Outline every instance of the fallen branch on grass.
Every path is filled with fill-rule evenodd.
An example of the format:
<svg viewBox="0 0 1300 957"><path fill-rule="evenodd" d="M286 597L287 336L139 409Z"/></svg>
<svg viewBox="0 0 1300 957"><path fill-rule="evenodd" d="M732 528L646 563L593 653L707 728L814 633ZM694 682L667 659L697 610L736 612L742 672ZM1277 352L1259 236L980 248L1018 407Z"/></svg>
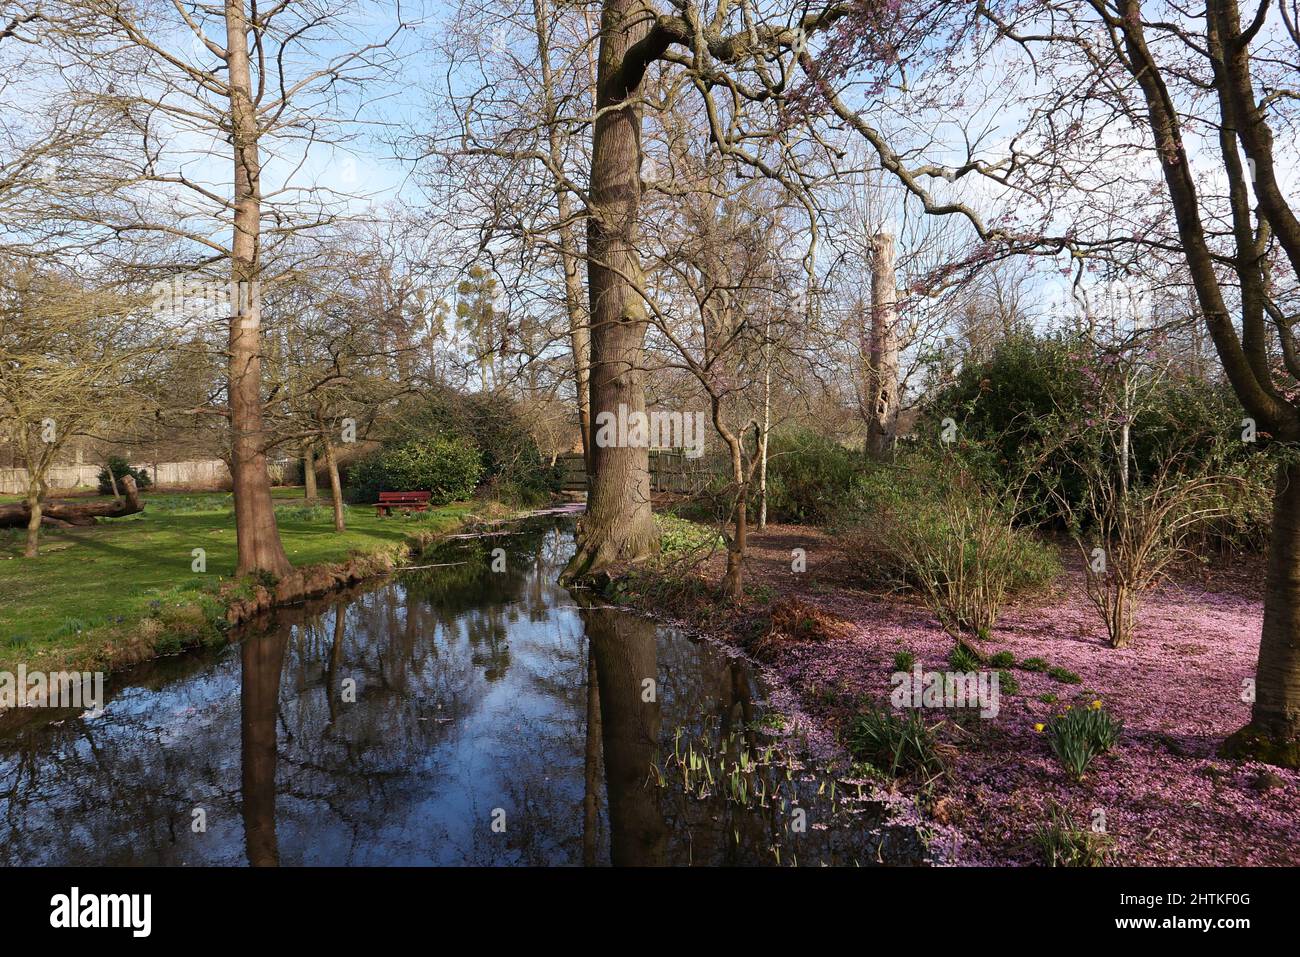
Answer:
<svg viewBox="0 0 1300 957"><path fill-rule="evenodd" d="M121 482L126 496L125 501L89 503L82 505L53 502L43 505L41 509L41 523L58 527L81 526L92 526L99 517L120 517L141 512L145 506L140 500L136 484L130 476L124 476ZM25 527L30 523L31 510L27 502L0 506L0 527Z"/></svg>

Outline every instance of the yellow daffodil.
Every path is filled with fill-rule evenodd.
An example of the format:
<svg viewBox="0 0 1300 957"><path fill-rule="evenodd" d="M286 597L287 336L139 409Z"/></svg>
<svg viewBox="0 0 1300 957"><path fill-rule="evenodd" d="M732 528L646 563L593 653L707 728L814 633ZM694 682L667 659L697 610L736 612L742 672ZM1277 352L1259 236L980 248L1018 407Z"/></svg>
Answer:
<svg viewBox="0 0 1300 957"><path fill-rule="evenodd" d="M1034 730L1041 733L1044 729L1045 725L1042 723L1036 723L1034 726Z"/></svg>
<svg viewBox="0 0 1300 957"><path fill-rule="evenodd" d="M1093 710L1099 710L1102 706L1102 702L1099 700L1094 700L1091 706Z"/></svg>

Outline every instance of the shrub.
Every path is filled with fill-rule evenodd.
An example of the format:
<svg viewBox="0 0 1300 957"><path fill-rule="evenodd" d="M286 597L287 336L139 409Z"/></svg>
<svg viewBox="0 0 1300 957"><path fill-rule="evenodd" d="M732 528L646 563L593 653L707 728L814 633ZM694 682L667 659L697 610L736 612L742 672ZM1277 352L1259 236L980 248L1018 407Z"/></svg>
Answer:
<svg viewBox="0 0 1300 957"><path fill-rule="evenodd" d="M767 486L768 520L815 525L826 524L840 513L849 499L856 480L863 467L863 457L832 440L808 431L774 432L769 438Z"/></svg>
<svg viewBox="0 0 1300 957"><path fill-rule="evenodd" d="M119 491L121 491L121 482L125 476L130 475L134 480L138 489L142 491L150 487L153 483L146 469L132 468L123 457L113 456L107 460L106 466L101 469L97 476L98 490L101 495L108 495L113 494L113 479L117 482Z"/></svg>
<svg viewBox="0 0 1300 957"><path fill-rule="evenodd" d="M1023 660L1019 666L1022 670L1034 672L1043 672L1047 670L1049 666L1044 659L1036 657L1031 657Z"/></svg>
<svg viewBox="0 0 1300 957"><path fill-rule="evenodd" d="M1141 601L1175 562L1190 554L1188 544L1197 530L1208 526L1230 515L1245 484L1241 478L1197 471L1190 474L1183 460L1201 452L1197 443L1169 456L1153 473L1126 481L1123 472L1113 464L1121 438L1107 432L1087 459L1078 459L1077 466L1085 481L1084 501L1076 507L1062 497L1061 509L1085 565L1085 595L1104 623L1112 648L1130 644Z"/></svg>
<svg viewBox="0 0 1300 957"><path fill-rule="evenodd" d="M1277 454L1253 454L1224 464L1218 472L1226 480L1221 488L1226 500L1221 508L1192 532L1189 547L1196 554L1203 555L1207 552L1233 553L1243 551L1265 552L1270 541L1274 486L1277 464Z"/></svg>
<svg viewBox="0 0 1300 957"><path fill-rule="evenodd" d="M904 650L896 653L893 660L894 671L911 671L915 664L915 655L909 651Z"/></svg>
<svg viewBox="0 0 1300 957"><path fill-rule="evenodd" d="M1096 700L1090 708L1069 708L1049 721L1046 728L1052 750L1068 774L1077 781L1081 781L1092 762L1096 757L1109 751L1117 741L1124 724L1110 715Z"/></svg>
<svg viewBox="0 0 1300 957"><path fill-rule="evenodd" d="M460 394L448 389L434 391L433 396L405 405L389 430L387 445L396 446L427 441L430 436L462 440L479 451L481 472L478 480L497 497L527 503L547 498L561 487L559 473L543 456L519 406L507 396L493 393Z"/></svg>
<svg viewBox="0 0 1300 957"><path fill-rule="evenodd" d="M1010 668L1014 666L1015 662L1014 655L1009 651L1004 650L991 655L987 662L994 667L1001 668Z"/></svg>
<svg viewBox="0 0 1300 957"><path fill-rule="evenodd" d="M931 459L917 454L900 470L878 470L865 476L855 505L856 527L848 536L866 557L868 577L908 586L921 592L943 627L959 639L970 633L982 638L991 632L1003 602L1012 593L1046 584L1061 570L1055 549L1015 523L1015 505L991 486L975 468L949 455Z"/></svg>
<svg viewBox="0 0 1300 957"><path fill-rule="evenodd" d="M919 711L909 710L903 718L890 711L872 707L856 715L848 728L847 739L848 747L854 758L868 763L893 777L908 775L930 780L943 772L944 762L932 727L926 725Z"/></svg>
<svg viewBox="0 0 1300 957"><path fill-rule="evenodd" d="M357 462L349 473L349 498L355 502L372 502L377 500L379 491L427 491L431 493L431 504L439 505L466 498L472 494L482 473L481 457L478 449L464 439L432 438L378 451Z"/></svg>
<svg viewBox="0 0 1300 957"><path fill-rule="evenodd" d="M1114 374L1114 355L1099 356L1095 348L1072 334L1042 336L1015 335L999 343L988 359L965 364L952 383L924 405L917 431L936 435L943 417L959 421L961 438L990 451L989 462L1004 482L1018 481L1027 458L1044 455L1024 484L1026 513L1041 522L1056 518L1059 495L1076 510L1086 499L1088 480L1080 467L1080 455L1087 443L1088 431L1077 428L1097 416L1098 384ZM1133 413L1130 450L1133 470L1136 475L1153 474L1190 435L1235 436L1244 413L1230 386L1188 377L1165 377L1144 372L1135 380L1140 392L1148 398ZM1235 510L1207 533L1232 541L1267 543L1268 513L1263 494L1254 494L1251 508ZM1236 441L1226 469L1237 473L1239 464L1258 457L1258 449ZM1199 443L1200 449L1182 464L1193 473L1203 467L1212 454L1210 443ZM1267 494L1272 467L1258 469L1257 492ZM1077 438L1061 441L1061 432L1078 432Z"/></svg>
<svg viewBox="0 0 1300 957"><path fill-rule="evenodd" d="M1053 416L1082 419L1085 384L1083 374L1075 355L1077 344L1066 336L1015 335L999 343L987 361L965 363L953 383L925 403L917 429L924 434L937 434L942 419L950 417L960 422L960 437L992 452L991 461L1003 480L1010 480L1023 453L1051 440ZM1027 494L1035 518L1042 520L1054 513L1046 485L1031 479Z"/></svg>

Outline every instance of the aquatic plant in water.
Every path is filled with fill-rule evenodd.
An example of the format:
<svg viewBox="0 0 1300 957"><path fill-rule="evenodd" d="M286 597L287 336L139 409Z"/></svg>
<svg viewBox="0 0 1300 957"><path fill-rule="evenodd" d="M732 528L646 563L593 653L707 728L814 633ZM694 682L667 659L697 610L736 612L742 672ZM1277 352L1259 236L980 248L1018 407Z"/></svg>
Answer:
<svg viewBox="0 0 1300 957"><path fill-rule="evenodd" d="M717 716L708 718L699 730L678 727L671 739L671 747L653 761L647 783L670 800L707 803L715 809L710 814L727 822L723 830L735 845L761 839L777 864L822 863L867 863L880 858L888 830L876 827L884 811L874 784L863 777L841 780L831 768L808 768L797 756L794 739L773 734L773 722L762 717L744 727L724 730Z"/></svg>

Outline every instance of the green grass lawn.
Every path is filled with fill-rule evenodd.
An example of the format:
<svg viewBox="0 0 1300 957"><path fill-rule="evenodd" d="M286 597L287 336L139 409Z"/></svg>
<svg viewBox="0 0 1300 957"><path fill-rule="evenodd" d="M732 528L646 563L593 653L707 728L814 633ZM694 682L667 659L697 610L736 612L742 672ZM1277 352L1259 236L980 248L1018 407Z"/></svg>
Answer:
<svg viewBox="0 0 1300 957"><path fill-rule="evenodd" d="M236 542L230 493L146 493L144 512L119 519L102 519L92 528L42 529L41 555L35 559L22 558L25 529L0 529L0 663L22 653L55 650L60 642L76 643L78 632L134 622L157 613L160 607L200 601L234 573ZM278 524L290 560L297 566L346 560L351 554L397 546L417 532L438 531L456 524L471 510L468 504L456 504L405 517L377 518L372 505L347 508L347 532L335 533L329 507L305 508L301 489L274 489ZM192 571L195 547L206 551L206 573Z"/></svg>

